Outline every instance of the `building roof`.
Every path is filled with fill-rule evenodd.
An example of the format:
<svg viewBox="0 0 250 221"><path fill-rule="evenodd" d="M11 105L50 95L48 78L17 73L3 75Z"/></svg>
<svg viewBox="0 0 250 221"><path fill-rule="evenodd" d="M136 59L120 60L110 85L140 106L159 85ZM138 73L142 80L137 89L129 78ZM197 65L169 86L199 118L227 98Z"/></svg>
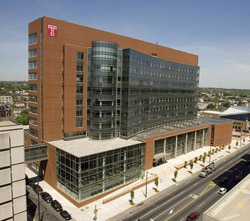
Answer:
<svg viewBox="0 0 250 221"><path fill-rule="evenodd" d="M232 115L246 114L250 114L250 109L249 107L237 106L233 106L229 108L221 114L221 116Z"/></svg>
<svg viewBox="0 0 250 221"><path fill-rule="evenodd" d="M196 130L196 127L205 125L216 124L224 124L231 123L232 121L227 119L221 118L198 118L197 120L182 122L180 122L163 126L146 131L139 134L135 136L135 138L140 139L169 133L174 132L175 132L187 129L191 129Z"/></svg>
<svg viewBox="0 0 250 221"><path fill-rule="evenodd" d="M211 207L206 211L205 212L203 218L210 218L213 220L232 220L236 221L249 220L250 212L249 193L250 195L250 175L248 175L244 180L237 185L228 193L218 201Z"/></svg>
<svg viewBox="0 0 250 221"><path fill-rule="evenodd" d="M52 141L48 143L52 145L54 145L53 146L79 158L82 157L99 153L108 151L125 147L143 143L143 142L136 140L131 139L125 140L127 139L116 138L108 140L93 140L89 138L80 138L82 139L71 140L67 141L63 140Z"/></svg>
<svg viewBox="0 0 250 221"><path fill-rule="evenodd" d="M218 111L206 110L207 111L203 111L202 113L215 114L219 115L223 112Z"/></svg>

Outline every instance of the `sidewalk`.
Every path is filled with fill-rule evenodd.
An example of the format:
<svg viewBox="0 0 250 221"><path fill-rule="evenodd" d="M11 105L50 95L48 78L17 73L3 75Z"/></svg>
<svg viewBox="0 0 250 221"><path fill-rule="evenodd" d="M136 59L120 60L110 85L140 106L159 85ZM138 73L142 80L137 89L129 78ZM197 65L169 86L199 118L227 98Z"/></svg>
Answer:
<svg viewBox="0 0 250 221"><path fill-rule="evenodd" d="M63 206L72 216L76 221L82 221L93 220L94 216L95 205L98 210L97 217L97 221L102 221L107 220L119 214L132 207L129 202L130 198L130 194L128 193L122 196L107 203L103 204L103 200L115 196L132 188L146 181L144 176L144 180L139 180L129 185L102 198L95 202L89 204L80 208L78 208L60 194L44 181L40 182L40 184L43 189L51 194L53 198L58 200ZM170 160L166 163L148 170L148 180L152 179L155 175L159 177L159 183L158 187L159 193L164 189L178 185L178 182L192 176L190 172L190 166L178 170L177 181L176 183L173 182L174 174L175 169L176 171L176 166L183 165L185 161L189 162L192 158L192 160L196 157L203 156L204 152L210 151L209 145L204 147L180 156L176 158ZM135 195L134 200L135 206L141 203L152 196L159 194L154 190L155 186L154 182L147 185L147 198L145 198L145 186L135 190L133 195ZM214 162L236 151L236 143L238 139L233 138L231 145L230 153L229 154L228 145L223 150L219 151L211 156L211 162L214 161ZM198 172L202 168L201 164L204 164L200 161L199 161L193 165L192 173ZM26 168L26 174L30 177L32 177L32 172ZM245 144L250 143L250 139L246 138ZM205 164L209 164L209 157L207 157ZM240 148L238 144L238 149Z"/></svg>

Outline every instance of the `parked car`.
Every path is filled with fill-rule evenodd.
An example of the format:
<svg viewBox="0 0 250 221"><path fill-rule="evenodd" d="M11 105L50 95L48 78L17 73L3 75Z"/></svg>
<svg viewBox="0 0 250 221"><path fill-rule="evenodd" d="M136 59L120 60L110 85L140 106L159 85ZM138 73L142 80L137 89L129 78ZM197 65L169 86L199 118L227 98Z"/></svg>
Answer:
<svg viewBox="0 0 250 221"><path fill-rule="evenodd" d="M41 193L41 196L44 201L48 203L52 203L51 202L53 199L49 193L45 192Z"/></svg>
<svg viewBox="0 0 250 221"><path fill-rule="evenodd" d="M42 193L43 191L42 187L38 184L34 184L32 187L35 193L36 192L38 194Z"/></svg>
<svg viewBox="0 0 250 221"><path fill-rule="evenodd" d="M60 212L60 215L66 220L71 220L71 215L65 210L64 210Z"/></svg>
<svg viewBox="0 0 250 221"><path fill-rule="evenodd" d="M200 214L199 212L193 212L189 214L186 220L186 221L190 221L197 220L199 218Z"/></svg>
<svg viewBox="0 0 250 221"><path fill-rule="evenodd" d="M248 160L244 163L247 165L250 165L250 160Z"/></svg>
<svg viewBox="0 0 250 221"><path fill-rule="evenodd" d="M220 181L221 184L224 184L228 182L229 180L229 178L227 177L223 177Z"/></svg>
<svg viewBox="0 0 250 221"><path fill-rule="evenodd" d="M51 207L57 211L58 212L62 211L63 209L61 204L56 200L52 200L51 203Z"/></svg>
<svg viewBox="0 0 250 221"><path fill-rule="evenodd" d="M226 188L220 188L218 192L218 193L223 195L224 194L228 191L227 190Z"/></svg>

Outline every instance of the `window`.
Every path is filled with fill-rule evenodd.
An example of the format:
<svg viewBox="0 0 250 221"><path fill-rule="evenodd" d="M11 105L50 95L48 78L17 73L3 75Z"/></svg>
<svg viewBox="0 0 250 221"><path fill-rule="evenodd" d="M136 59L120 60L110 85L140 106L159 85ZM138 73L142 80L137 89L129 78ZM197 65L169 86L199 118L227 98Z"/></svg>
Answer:
<svg viewBox="0 0 250 221"><path fill-rule="evenodd" d="M83 105L83 99L77 99L76 101L76 105Z"/></svg>
<svg viewBox="0 0 250 221"><path fill-rule="evenodd" d="M37 49L32 49L34 50L29 50L28 55L29 59L31 57L33 57L37 56Z"/></svg>
<svg viewBox="0 0 250 221"><path fill-rule="evenodd" d="M35 84L29 84L29 90L33 91L37 91L37 85Z"/></svg>
<svg viewBox="0 0 250 221"><path fill-rule="evenodd" d="M77 60L83 60L84 58L84 53L82 52L77 52Z"/></svg>
<svg viewBox="0 0 250 221"><path fill-rule="evenodd" d="M37 43L37 33L34 34L30 35L29 34L29 38L28 41L29 45Z"/></svg>
<svg viewBox="0 0 250 221"><path fill-rule="evenodd" d="M29 101L32 102L37 102L37 96L33 95L29 95Z"/></svg>
<svg viewBox="0 0 250 221"><path fill-rule="evenodd" d="M79 94L83 94L83 86L77 86L76 89L76 93Z"/></svg>
<svg viewBox="0 0 250 221"><path fill-rule="evenodd" d="M37 61L29 61L28 67L30 68L28 69L35 68L37 67Z"/></svg>
<svg viewBox="0 0 250 221"><path fill-rule="evenodd" d="M83 75L77 75L76 78L76 82L83 82Z"/></svg>
<svg viewBox="0 0 250 221"><path fill-rule="evenodd" d="M76 110L76 116L82 116L82 110Z"/></svg>
<svg viewBox="0 0 250 221"><path fill-rule="evenodd" d="M37 108L35 107L29 106L29 112L32 113L37 114Z"/></svg>
<svg viewBox="0 0 250 221"><path fill-rule="evenodd" d="M29 128L29 131L32 136L38 137L38 133L37 130L33 129L34 128Z"/></svg>
<svg viewBox="0 0 250 221"><path fill-rule="evenodd" d="M37 78L37 73L35 72L31 72L31 74L30 72L28 76L29 80L36 80Z"/></svg>
<svg viewBox="0 0 250 221"><path fill-rule="evenodd" d="M77 63L77 71L83 71L83 63Z"/></svg>
<svg viewBox="0 0 250 221"><path fill-rule="evenodd" d="M29 119L29 123L32 124L37 125L37 119L30 117Z"/></svg>
<svg viewBox="0 0 250 221"><path fill-rule="evenodd" d="M83 120L78 120L77 118L76 123L76 127L82 127L83 125Z"/></svg>

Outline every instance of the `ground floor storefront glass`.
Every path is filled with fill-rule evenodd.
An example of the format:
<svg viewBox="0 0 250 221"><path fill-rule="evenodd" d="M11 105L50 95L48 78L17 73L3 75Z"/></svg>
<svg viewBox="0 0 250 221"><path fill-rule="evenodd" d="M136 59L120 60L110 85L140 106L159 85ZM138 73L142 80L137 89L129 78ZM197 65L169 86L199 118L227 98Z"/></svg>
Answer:
<svg viewBox="0 0 250 221"><path fill-rule="evenodd" d="M174 136L161 139L155 141L154 150L154 165L158 165L160 164L156 162L165 162L165 161L184 154L186 153L208 145L209 137L209 129L207 128L203 128L205 129L202 129ZM159 156L163 156L164 159L160 159Z"/></svg>
<svg viewBox="0 0 250 221"><path fill-rule="evenodd" d="M92 155L78 158L69 154L57 148L57 187L63 191L76 201L80 202L88 198L99 194L139 178L144 175L144 160L145 144L143 143L131 146Z"/></svg>

